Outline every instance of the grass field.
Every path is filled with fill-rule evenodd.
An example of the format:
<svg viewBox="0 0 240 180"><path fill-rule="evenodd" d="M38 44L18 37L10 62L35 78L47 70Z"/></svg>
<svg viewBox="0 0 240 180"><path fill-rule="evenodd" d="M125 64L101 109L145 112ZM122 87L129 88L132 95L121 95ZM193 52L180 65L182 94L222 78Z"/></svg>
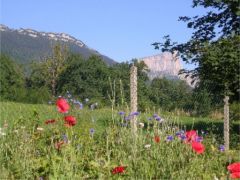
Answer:
<svg viewBox="0 0 240 180"><path fill-rule="evenodd" d="M128 112L126 109L116 109L112 111L110 108L90 110L88 107L81 110L74 109L72 105L69 114L75 116L77 120L77 124L70 128L64 126L63 114L59 113L55 105L37 105L8 102L0 102L1 113L0 120L1 133L0 140L0 179L213 179L215 178L224 179L228 178L230 174L227 170L227 165L231 163L240 161L239 130L239 123L233 123L231 126L231 150L227 152L223 152L219 150L219 146L223 143L222 132L223 122L206 118L200 118L186 117L160 111L154 112L141 113L138 116L138 121L145 125L139 125L137 136L134 136L129 127L130 121L125 119L117 113L121 110ZM186 131L192 129L198 130L198 135L202 137L205 148L204 152L199 154L194 151L190 143L180 138L177 134L182 130ZM162 122L158 122L152 118L155 112L165 120ZM45 124L44 121L55 118L56 122L53 124ZM148 120L151 116L152 120Z"/></svg>

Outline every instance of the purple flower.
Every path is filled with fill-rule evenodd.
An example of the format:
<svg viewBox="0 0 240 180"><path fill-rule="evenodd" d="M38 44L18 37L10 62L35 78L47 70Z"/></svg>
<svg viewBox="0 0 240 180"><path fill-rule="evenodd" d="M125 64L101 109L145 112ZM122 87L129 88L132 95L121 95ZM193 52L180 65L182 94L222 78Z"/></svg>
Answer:
<svg viewBox="0 0 240 180"><path fill-rule="evenodd" d="M161 121L161 117L157 116L156 118L155 116L156 121Z"/></svg>
<svg viewBox="0 0 240 180"><path fill-rule="evenodd" d="M68 139L66 134L63 134L62 137L64 142L67 143L68 143Z"/></svg>
<svg viewBox="0 0 240 180"><path fill-rule="evenodd" d="M179 136L181 140L185 140L186 138L186 136L185 135L181 135Z"/></svg>
<svg viewBox="0 0 240 180"><path fill-rule="evenodd" d="M153 119L150 117L148 118L146 119L150 121Z"/></svg>
<svg viewBox="0 0 240 180"><path fill-rule="evenodd" d="M171 136L167 136L167 141L172 141L173 140L173 136L169 135Z"/></svg>
<svg viewBox="0 0 240 180"><path fill-rule="evenodd" d="M139 112L133 112L129 115L132 116L136 116L140 114Z"/></svg>
<svg viewBox="0 0 240 180"><path fill-rule="evenodd" d="M176 136L180 136L184 134L185 133L182 129L181 131L176 132Z"/></svg>
<svg viewBox="0 0 240 180"><path fill-rule="evenodd" d="M155 114L154 113L153 118L157 118L158 116L159 115Z"/></svg>
<svg viewBox="0 0 240 180"><path fill-rule="evenodd" d="M202 142L203 141L203 137L197 136L196 135L195 141L198 142Z"/></svg>
<svg viewBox="0 0 240 180"><path fill-rule="evenodd" d="M125 112L121 111L118 113L120 116L125 115Z"/></svg>
<svg viewBox="0 0 240 180"><path fill-rule="evenodd" d="M95 132L95 131L92 127L89 131L92 136Z"/></svg>
<svg viewBox="0 0 240 180"><path fill-rule="evenodd" d="M127 121L131 119L131 117L129 116L127 116L123 119Z"/></svg>
<svg viewBox="0 0 240 180"><path fill-rule="evenodd" d="M225 151L225 149L224 145L220 145L219 148L219 149L221 152Z"/></svg>

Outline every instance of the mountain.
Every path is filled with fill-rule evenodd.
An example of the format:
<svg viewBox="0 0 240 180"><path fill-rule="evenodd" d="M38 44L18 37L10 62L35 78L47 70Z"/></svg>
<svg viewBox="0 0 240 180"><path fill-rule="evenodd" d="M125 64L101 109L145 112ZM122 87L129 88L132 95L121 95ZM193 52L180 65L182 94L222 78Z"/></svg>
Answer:
<svg viewBox="0 0 240 180"><path fill-rule="evenodd" d="M53 45L58 42L62 44L67 46L71 52L81 54L85 59L92 55L96 55L101 57L109 65L117 63L113 59L101 54L97 51L88 47L88 46L81 41L67 34L63 33L41 32L35 30L29 29L12 29L4 25L0 25L0 34L1 46L0 48L1 52L8 55L21 64L27 64L34 60L39 60L47 56L51 53Z"/></svg>
<svg viewBox="0 0 240 180"><path fill-rule="evenodd" d="M160 78L165 77L169 79L178 79L186 81L187 84L192 87L195 87L196 83L196 80L193 84L192 82L193 80L190 76L186 77L187 74L179 74L179 72L182 68L181 62L179 58L176 55L169 52L164 52L164 53L146 57L137 59L140 61L144 61L144 63L148 66L149 70L148 75L150 80L154 79L155 78Z"/></svg>

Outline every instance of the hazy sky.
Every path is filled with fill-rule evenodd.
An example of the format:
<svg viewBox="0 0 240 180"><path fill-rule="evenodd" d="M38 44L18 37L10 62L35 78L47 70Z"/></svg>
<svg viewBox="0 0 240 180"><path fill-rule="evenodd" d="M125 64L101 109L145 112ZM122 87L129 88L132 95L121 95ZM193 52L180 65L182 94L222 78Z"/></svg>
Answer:
<svg viewBox="0 0 240 180"><path fill-rule="evenodd" d="M160 53L160 50L155 50L151 43L161 40L163 36L169 34L175 41L184 42L191 36L191 31L186 28L186 24L178 21L178 17L187 15L192 16L202 14L206 11L201 8L191 8L192 0L1 0L1 23L15 29L20 28L31 28L39 31L54 32L62 32L67 33L82 41L90 47L95 49L119 62L130 60L133 58L139 58Z"/></svg>

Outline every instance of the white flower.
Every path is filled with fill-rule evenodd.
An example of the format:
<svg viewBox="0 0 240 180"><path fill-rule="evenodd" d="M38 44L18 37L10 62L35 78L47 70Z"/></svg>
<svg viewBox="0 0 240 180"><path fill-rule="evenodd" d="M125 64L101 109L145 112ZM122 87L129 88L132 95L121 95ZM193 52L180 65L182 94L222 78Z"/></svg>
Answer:
<svg viewBox="0 0 240 180"><path fill-rule="evenodd" d="M139 125L142 129L144 127L144 123L139 123Z"/></svg>
<svg viewBox="0 0 240 180"><path fill-rule="evenodd" d="M38 132L39 131L43 131L44 129L45 128L37 127Z"/></svg>
<svg viewBox="0 0 240 180"><path fill-rule="evenodd" d="M151 144L146 144L144 147L147 149L149 149L151 146Z"/></svg>
<svg viewBox="0 0 240 180"><path fill-rule="evenodd" d="M5 136L7 134L3 132L0 132L1 137L2 136Z"/></svg>

